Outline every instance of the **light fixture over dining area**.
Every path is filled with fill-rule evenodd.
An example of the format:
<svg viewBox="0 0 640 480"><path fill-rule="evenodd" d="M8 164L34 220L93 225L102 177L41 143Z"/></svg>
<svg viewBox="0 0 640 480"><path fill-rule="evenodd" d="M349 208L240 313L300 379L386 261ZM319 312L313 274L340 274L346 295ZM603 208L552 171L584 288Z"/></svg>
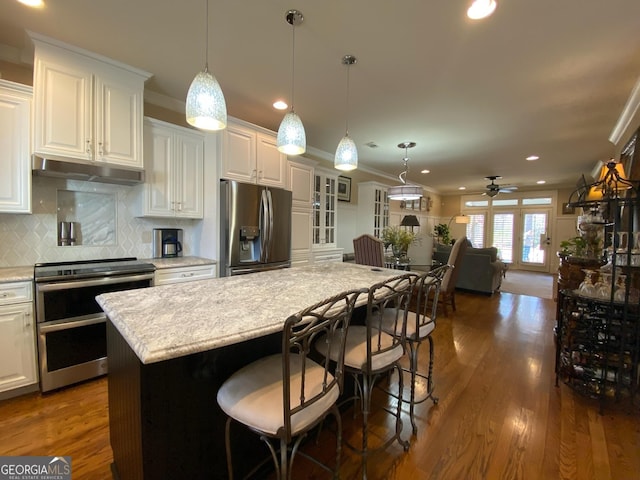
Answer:
<svg viewBox="0 0 640 480"><path fill-rule="evenodd" d="M295 113L294 106L295 70L295 27L303 23L304 18L302 13L297 10L288 10L285 16L287 23L292 26L292 64L291 87L291 109L284 117L278 130L277 137L277 149L282 153L289 155L299 155L305 153L306 149L306 136L303 124L299 116Z"/></svg>
<svg viewBox="0 0 640 480"><path fill-rule="evenodd" d="M410 201L420 199L423 195L423 191L422 186L407 184L406 179L409 170L408 163L409 160L408 155L408 149L416 146L416 142L404 142L397 145L400 148L405 148L405 155L403 159L404 165L404 171L399 174L399 178L402 183L402 185L390 187L387 193L387 197L392 200Z"/></svg>
<svg viewBox="0 0 640 480"><path fill-rule="evenodd" d="M209 0L206 0L206 29L205 62L204 70L200 72L196 75L189 88L187 95L185 109L187 123L201 130L213 131L225 129L227 123L227 111L225 99L220 86L215 77L209 72L208 65L209 21Z"/></svg>
<svg viewBox="0 0 640 480"><path fill-rule="evenodd" d="M339 170L346 171L350 171L357 168L358 160L358 154L356 144L349 136L348 124L349 108L349 74L350 66L356 63L357 61L356 57L352 55L345 55L342 60L342 63L347 66L346 99L345 106L346 110L345 135L338 144L334 160L334 167Z"/></svg>

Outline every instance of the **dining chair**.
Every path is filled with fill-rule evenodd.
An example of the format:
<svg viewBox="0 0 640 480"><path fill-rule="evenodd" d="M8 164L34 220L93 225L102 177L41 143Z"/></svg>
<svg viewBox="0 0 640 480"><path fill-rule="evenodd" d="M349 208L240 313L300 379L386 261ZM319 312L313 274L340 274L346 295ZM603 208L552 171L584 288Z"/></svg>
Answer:
<svg viewBox="0 0 640 480"><path fill-rule="evenodd" d="M372 286L369 290L365 325L350 325L348 330L344 355L344 372L351 375L354 381L354 395L341 401L341 405L353 402L355 415L358 404L362 415L361 438L361 445L357 446L344 442L348 447L361 455L362 478L367 479L367 460L373 453L383 450L396 441L407 451L409 447L409 442L401 438L402 426L402 369L400 361L404 354L404 335L408 308L417 274L412 273L404 273ZM369 443L369 427L368 420L371 413L371 399L373 389L381 375L398 373L400 398L394 411L385 407L386 411L395 417L395 425L393 433L371 449ZM388 310L393 313L393 323L400 335L391 335L382 330L382 312ZM329 349L330 342L316 342L316 348L322 355L335 361L339 360L339 351Z"/></svg>
<svg viewBox="0 0 640 480"><path fill-rule="evenodd" d="M342 390L344 369L344 350L348 327L357 297L368 290L364 289L345 292L320 302L286 319L282 339L282 352L259 359L240 369L224 382L217 394L217 402L228 417L225 430L225 440L229 480L233 478L233 467L230 431L232 420L244 425L259 436L268 448L270 455L255 466L247 476L255 475L272 458L276 472L276 479L285 480L290 479L294 456L299 455L308 458L338 478L342 440L340 414L336 404ZM310 431L330 414L334 416L336 423L336 451L335 464L333 468L299 450L299 444ZM328 359L318 362L311 359L312 345L320 336L328 349L335 353L333 365Z"/></svg>
<svg viewBox="0 0 640 480"><path fill-rule="evenodd" d="M422 403L430 398L436 405L439 399L433 395L434 389L433 375L434 349L432 334L436 326L437 308L438 300L443 278L452 267L448 265L442 265L420 275L415 283L413 299L411 303L411 310L407 314L406 328L404 334L406 349L409 356L409 368L402 369L410 374L410 399L401 398L405 403L409 403L411 421L413 433L417 435L417 425L415 419L415 405ZM398 331L394 311L385 310L383 314L383 330L392 335L401 336L402 332ZM419 371L418 360L419 348L425 339L429 344L429 361L428 370L425 374ZM421 392L420 398L417 398L417 391Z"/></svg>
<svg viewBox="0 0 640 480"><path fill-rule="evenodd" d="M356 264L368 265L378 267L385 267L384 252L384 245L383 241L369 234L363 234L353 239L354 252Z"/></svg>
<svg viewBox="0 0 640 480"><path fill-rule="evenodd" d="M441 289L442 297L442 305L445 316L448 316L447 307L449 303L453 311L456 311L455 298L455 291L457 280L460 270L460 266L463 260L469 242L466 236L463 236L455 241L448 258L447 264L453 266L446 273L442 281Z"/></svg>

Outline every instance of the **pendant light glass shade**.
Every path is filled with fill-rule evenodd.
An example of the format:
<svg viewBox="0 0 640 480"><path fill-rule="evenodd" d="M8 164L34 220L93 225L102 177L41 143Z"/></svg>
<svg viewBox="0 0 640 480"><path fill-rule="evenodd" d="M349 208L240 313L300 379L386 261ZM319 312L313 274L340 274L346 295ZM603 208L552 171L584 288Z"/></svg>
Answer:
<svg viewBox="0 0 640 480"><path fill-rule="evenodd" d="M285 115L280 125L277 136L277 148L279 151L288 155L298 155L303 154L306 150L306 136L303 124L299 116L292 110Z"/></svg>
<svg viewBox="0 0 640 480"><path fill-rule="evenodd" d="M205 67L205 70L198 73L195 77L188 91L186 102L186 119L189 124L199 129L213 131L224 129L227 124L227 112L225 99L219 84L213 75L212 76Z"/></svg>
<svg viewBox="0 0 640 480"><path fill-rule="evenodd" d="M394 186L389 188L387 193L387 197L392 200L401 200L408 201L420 199L423 195L423 191L422 187L413 185L401 185L399 186Z"/></svg>
<svg viewBox="0 0 640 480"><path fill-rule="evenodd" d="M344 171L350 171L357 168L358 160L358 154L355 142L349 137L348 128L349 100L349 72L350 66L356 63L357 59L352 55L345 55L342 60L342 63L347 66L346 99L345 103L346 107L345 136L342 138L337 147L334 159L334 168Z"/></svg>
<svg viewBox="0 0 640 480"><path fill-rule="evenodd" d="M292 26L292 34L293 38L292 45L292 77L291 86L292 90L291 97L291 111L285 115L278 130L277 139L277 150L288 155L299 155L305 153L306 149L306 136L303 124L299 116L295 113L294 108L295 62L295 26L300 25L304 18L301 12L296 10L289 10L285 16L286 22Z"/></svg>
<svg viewBox="0 0 640 480"><path fill-rule="evenodd" d="M185 109L187 123L199 129L210 131L214 131L224 129L227 124L227 111L225 99L219 84L215 78L208 70L209 17L209 1L206 0L206 33L205 56L205 69L197 74L191 84L187 94Z"/></svg>
<svg viewBox="0 0 640 480"><path fill-rule="evenodd" d="M402 183L402 185L390 187L387 192L387 197L392 200L410 201L420 199L423 195L423 189L421 186L406 184L406 177L409 170L408 163L409 159L407 155L408 149L415 147L416 143L414 142L404 142L398 145L399 148L405 148L405 156L403 160L405 170L399 174L399 178Z"/></svg>
<svg viewBox="0 0 640 480"><path fill-rule="evenodd" d="M341 140L338 145L335 156L334 165L335 168L343 171L350 171L357 168L358 160L358 154L355 142L346 134Z"/></svg>

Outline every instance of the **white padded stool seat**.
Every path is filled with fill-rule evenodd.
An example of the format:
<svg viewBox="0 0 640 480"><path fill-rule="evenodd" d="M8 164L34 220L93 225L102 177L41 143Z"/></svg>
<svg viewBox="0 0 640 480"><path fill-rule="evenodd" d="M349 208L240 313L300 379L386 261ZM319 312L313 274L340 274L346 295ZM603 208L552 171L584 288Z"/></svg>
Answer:
<svg viewBox="0 0 640 480"><path fill-rule="evenodd" d="M367 326L357 326L351 325L349 329L346 341L344 359L344 365L353 369L366 370L367 364ZM398 345L386 352L373 356L372 361L372 371L377 371L382 368L386 368L398 360L403 356L403 349L401 345ZM334 361L337 359L338 351L327 352L327 343L322 336L319 341L315 344L318 352ZM392 345L393 340L391 336L383 332L381 336L381 344L382 348L386 348ZM376 335L376 331L372 331L372 337Z"/></svg>
<svg viewBox="0 0 640 480"><path fill-rule="evenodd" d="M428 316L420 315L418 321L419 325L419 330L416 335L416 319L412 318L406 322L406 338L410 340L418 340L426 337L434 331L435 327L435 322ZM396 322L395 310L386 309L383 314L382 323L382 330L393 335L393 334L400 335L400 331L393 332L401 327Z"/></svg>
<svg viewBox="0 0 640 480"><path fill-rule="evenodd" d="M284 427L283 410L282 363L282 354L275 354L258 360L235 372L220 388L217 395L217 400L221 408L227 415L248 426L274 435ZM339 397L339 388L336 384L330 393L292 416L291 421L292 436L302 430L329 410ZM324 368L307 358L306 365L305 390L307 399L311 398L322 391ZM295 355L291 355L291 409L300 405L299 393L301 386L301 361L295 361Z"/></svg>

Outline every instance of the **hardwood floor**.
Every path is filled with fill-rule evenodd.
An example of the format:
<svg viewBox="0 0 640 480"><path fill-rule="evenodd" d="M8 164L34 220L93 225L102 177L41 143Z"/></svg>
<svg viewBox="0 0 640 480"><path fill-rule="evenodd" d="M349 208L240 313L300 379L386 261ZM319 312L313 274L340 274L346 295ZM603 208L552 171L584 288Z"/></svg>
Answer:
<svg viewBox="0 0 640 480"><path fill-rule="evenodd" d="M640 408L628 405L607 405L601 416L598 402L577 394L565 385L555 386L553 333L555 304L552 300L506 293L487 296L457 293L457 312L439 317L434 336L436 348L435 371L436 393L440 400L437 405L427 402L417 407L419 433L413 437L407 415L404 432L412 443L407 454L396 444L369 460L369 479L606 479L625 480L638 479L640 470ZM107 377L44 395L34 394L0 402L0 455L71 455L74 480L111 478L109 465L112 460L108 430ZM343 447L342 479L360 479L359 456ZM294 479L327 478L315 467L298 457L294 466ZM328 428L320 436L320 447L309 441L304 448L330 459L334 443ZM344 436L357 439L359 421L347 412L344 416ZM371 420L374 432L382 432L391 422L378 407ZM428 351L424 344L420 363L426 365ZM375 398L381 404L387 397L378 392Z"/></svg>

